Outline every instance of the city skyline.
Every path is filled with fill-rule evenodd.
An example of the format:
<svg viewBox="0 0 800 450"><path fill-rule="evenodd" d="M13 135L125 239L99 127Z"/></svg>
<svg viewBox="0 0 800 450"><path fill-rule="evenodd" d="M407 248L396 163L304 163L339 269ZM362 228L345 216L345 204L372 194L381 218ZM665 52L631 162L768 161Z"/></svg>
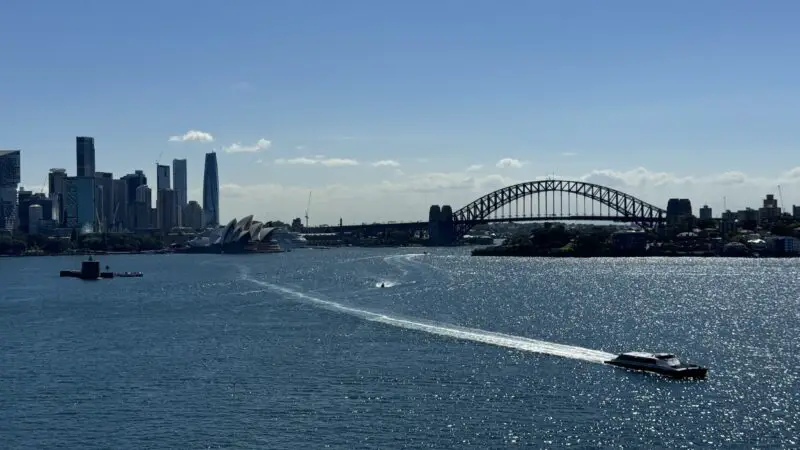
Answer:
<svg viewBox="0 0 800 450"><path fill-rule="evenodd" d="M590 181L618 189L663 208L670 197L689 197L696 209L707 203L717 216L725 203L732 210L756 206L781 183L783 208L800 203L800 164L797 160L795 124L800 116L800 91L793 80L792 37L798 34L792 21L800 5L780 1L758 10L745 2L707 3L598 5L536 4L512 0L499 7L412 2L390 5L351 0L339 5L265 4L253 1L238 9L221 6L187 9L182 1L154 5L162 14L131 10L122 25L115 5L96 5L79 9L56 3L47 11L22 3L10 7L17 20L0 29L0 37L12 43L5 57L17 70L1 74L0 93L8 107L0 112L0 148L22 149L22 186L37 192L51 167L64 167L75 176L74 138L83 135L95 137L95 168L118 176L142 169L155 189L154 160L187 159L187 199L202 202L202 155L216 149L219 169L220 221L252 214L262 220L302 217L312 190L311 224L424 219L430 204L450 204L456 209L499 187L549 176ZM213 38L202 31L223 19L243 25L240 32ZM68 49L82 47L84 64L70 71L51 70L71 62ZM186 54L215 62L200 70L184 62ZM67 27L77 17L94 24L91 32ZM178 14L187 19L176 24L168 18Z"/></svg>

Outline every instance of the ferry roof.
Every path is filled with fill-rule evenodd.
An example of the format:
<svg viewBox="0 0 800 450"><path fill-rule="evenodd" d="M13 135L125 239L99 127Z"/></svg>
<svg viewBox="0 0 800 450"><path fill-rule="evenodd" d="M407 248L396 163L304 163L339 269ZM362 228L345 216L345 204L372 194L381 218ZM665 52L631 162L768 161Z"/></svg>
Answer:
<svg viewBox="0 0 800 450"><path fill-rule="evenodd" d="M665 359L674 357L674 355L670 353L659 353L637 352L627 352L622 354L624 355L641 358L652 358Z"/></svg>

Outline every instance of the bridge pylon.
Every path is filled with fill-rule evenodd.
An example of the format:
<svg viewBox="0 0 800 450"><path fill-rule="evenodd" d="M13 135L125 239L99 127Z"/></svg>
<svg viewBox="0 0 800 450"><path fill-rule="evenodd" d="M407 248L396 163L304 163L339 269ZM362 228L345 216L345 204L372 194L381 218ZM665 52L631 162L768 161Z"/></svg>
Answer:
<svg viewBox="0 0 800 450"><path fill-rule="evenodd" d="M429 210L428 233L428 245L435 246L442 246L453 245L456 240L456 233L453 212L451 205L443 205L440 209L440 205L432 205Z"/></svg>

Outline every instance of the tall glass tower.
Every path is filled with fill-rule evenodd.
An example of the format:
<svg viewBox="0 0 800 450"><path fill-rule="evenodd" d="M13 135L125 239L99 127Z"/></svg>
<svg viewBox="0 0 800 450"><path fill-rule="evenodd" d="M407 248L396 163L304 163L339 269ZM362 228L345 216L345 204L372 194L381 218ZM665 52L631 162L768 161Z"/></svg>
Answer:
<svg viewBox="0 0 800 450"><path fill-rule="evenodd" d="M219 187L218 170L216 153L212 152L205 155L205 160L203 184L203 214L205 226L211 226L215 227L219 225Z"/></svg>
<svg viewBox="0 0 800 450"><path fill-rule="evenodd" d="M77 176L82 177L95 177L95 152L94 137L89 137L80 136L76 138L76 160Z"/></svg>

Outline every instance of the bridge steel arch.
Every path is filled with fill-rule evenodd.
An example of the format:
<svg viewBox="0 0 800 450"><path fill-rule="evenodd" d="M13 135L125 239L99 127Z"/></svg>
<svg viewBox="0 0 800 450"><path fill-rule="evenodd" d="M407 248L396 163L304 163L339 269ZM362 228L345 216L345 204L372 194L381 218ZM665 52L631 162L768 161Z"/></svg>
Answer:
<svg viewBox="0 0 800 450"><path fill-rule="evenodd" d="M644 227L650 227L665 220L666 216L666 211L626 193L600 185L580 181L558 180L540 180L517 184L499 189L483 196L453 213L453 221L456 227L457 236L461 236L472 227L488 219L493 213L518 200L529 196L553 192L565 193L583 197L597 202L616 212L617 216L608 216L616 220L626 220Z"/></svg>

